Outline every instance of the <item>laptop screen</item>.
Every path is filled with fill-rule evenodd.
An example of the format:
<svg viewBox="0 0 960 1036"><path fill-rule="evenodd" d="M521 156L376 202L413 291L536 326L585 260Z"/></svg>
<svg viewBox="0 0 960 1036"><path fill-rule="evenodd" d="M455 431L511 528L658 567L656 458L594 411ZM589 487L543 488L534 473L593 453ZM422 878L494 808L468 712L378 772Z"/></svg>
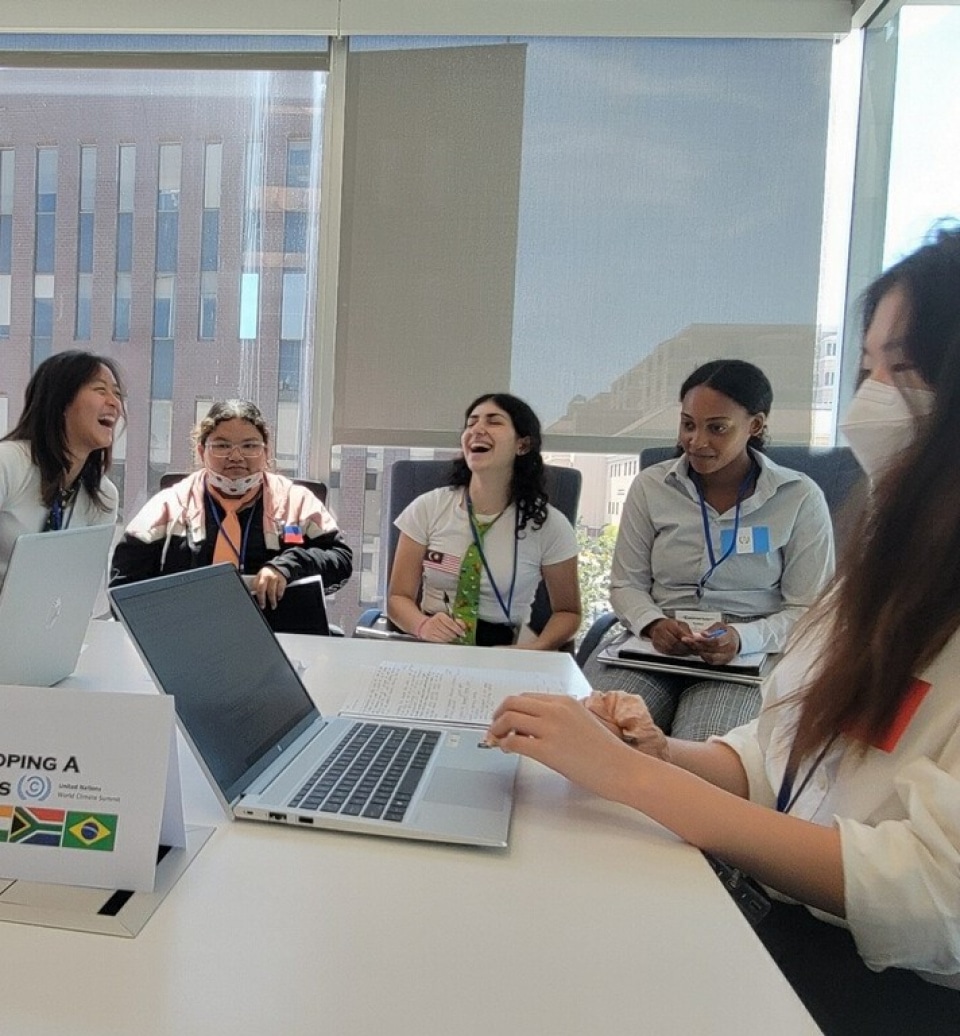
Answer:
<svg viewBox="0 0 960 1036"><path fill-rule="evenodd" d="M174 697L177 715L227 801L231 802L320 714L235 568L219 564L111 589L110 595L160 688Z"/></svg>

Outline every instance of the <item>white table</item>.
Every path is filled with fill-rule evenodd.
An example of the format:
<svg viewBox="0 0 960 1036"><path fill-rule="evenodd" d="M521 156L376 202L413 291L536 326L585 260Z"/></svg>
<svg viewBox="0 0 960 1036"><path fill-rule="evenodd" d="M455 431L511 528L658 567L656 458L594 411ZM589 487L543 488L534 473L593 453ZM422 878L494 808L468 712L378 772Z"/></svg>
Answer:
<svg viewBox="0 0 960 1036"><path fill-rule="evenodd" d="M0 1031L11 1036L71 1036L207 1034L307 1036L448 1036L620 1034L798 1034L818 1031L698 852L635 812L596 799L527 760L520 766L510 848L502 852L223 820L213 795L180 742L187 820L222 824L138 937L131 940L8 924L0 932L4 995ZM309 664L304 682L328 712L382 659L478 663L478 649L302 637L282 638L293 656ZM146 674L119 624L96 621L72 686L149 691ZM570 656L485 649L481 658L492 668L550 667L576 691L583 681Z"/></svg>

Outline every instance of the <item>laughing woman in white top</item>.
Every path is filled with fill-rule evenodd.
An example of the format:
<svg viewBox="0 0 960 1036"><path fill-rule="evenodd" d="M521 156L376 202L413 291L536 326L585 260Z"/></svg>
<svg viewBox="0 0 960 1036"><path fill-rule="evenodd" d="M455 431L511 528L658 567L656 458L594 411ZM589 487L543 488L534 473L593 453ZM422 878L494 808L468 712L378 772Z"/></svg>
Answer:
<svg viewBox="0 0 960 1036"><path fill-rule="evenodd" d="M110 467L115 431L124 414L123 394L118 371L111 359L72 349L52 355L38 366L26 388L23 411L17 424L0 442L0 584L4 577L15 540L20 534L116 522L119 493L106 475Z"/></svg>
<svg viewBox="0 0 960 1036"><path fill-rule="evenodd" d="M395 520L401 532L388 589L388 616L394 624L424 640L440 643L464 643L482 646L517 646L543 650L558 649L573 639L580 622L576 536L565 516L546 501L539 420L526 402L503 392L480 396L467 408L461 440L462 454L454 463L449 486L419 496ZM533 637L522 637L540 579L546 583L552 614L542 631Z"/></svg>
<svg viewBox="0 0 960 1036"><path fill-rule="evenodd" d="M532 756L603 796L639 809L690 842L752 875L783 899L756 930L826 1033L955 1033L960 1023L960 449L960 233L942 229L933 240L883 274L865 294L862 381L840 426L873 486L858 538L847 547L836 578L765 685L760 718L706 744L647 736L638 752L574 701L542 695L506 699L490 730L506 750Z"/></svg>

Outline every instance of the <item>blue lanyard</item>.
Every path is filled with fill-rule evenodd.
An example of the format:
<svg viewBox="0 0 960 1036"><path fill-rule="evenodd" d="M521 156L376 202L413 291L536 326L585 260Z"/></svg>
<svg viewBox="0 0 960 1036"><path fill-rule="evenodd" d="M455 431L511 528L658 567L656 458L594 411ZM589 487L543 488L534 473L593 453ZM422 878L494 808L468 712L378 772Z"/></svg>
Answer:
<svg viewBox="0 0 960 1036"><path fill-rule="evenodd" d="M243 574L249 534L252 522L256 509L256 496L251 502L250 510L242 531L241 544L239 550L224 529L220 515L209 491L204 489L205 498L218 527L218 533L222 535L237 557L239 570Z"/></svg>
<svg viewBox="0 0 960 1036"><path fill-rule="evenodd" d="M793 784L795 777L795 771L786 770L777 796L776 808L779 813L789 813L799 797L807 786L814 773L823 761L828 751L836 739L835 733L821 749L804 778L799 787L793 793Z"/></svg>
<svg viewBox="0 0 960 1036"><path fill-rule="evenodd" d="M474 543L477 549L489 581L501 609L506 618L508 624L512 622L511 611L517 573L518 553L519 508L516 509L512 574L509 591L506 604L494 579L482 545L482 536L478 528L471 499L468 492L466 497L468 516ZM492 527L492 523L484 530L484 534Z"/></svg>
<svg viewBox="0 0 960 1036"><path fill-rule="evenodd" d="M734 526L730 544L718 559L715 555L710 530L709 518L699 476L691 470L691 477L697 490L708 556L711 563L706 573L700 578L697 588L697 597L702 598L706 584L713 573L735 550L737 541L742 503L752 483L757 476L757 464L751 459L751 467L738 490L735 507Z"/></svg>
<svg viewBox="0 0 960 1036"><path fill-rule="evenodd" d="M64 495L63 491L58 489L50 509L47 520L46 531L59 531L69 527L74 511L79 490L75 489L72 493L69 510L66 514L66 520L64 521L65 514L63 505Z"/></svg>

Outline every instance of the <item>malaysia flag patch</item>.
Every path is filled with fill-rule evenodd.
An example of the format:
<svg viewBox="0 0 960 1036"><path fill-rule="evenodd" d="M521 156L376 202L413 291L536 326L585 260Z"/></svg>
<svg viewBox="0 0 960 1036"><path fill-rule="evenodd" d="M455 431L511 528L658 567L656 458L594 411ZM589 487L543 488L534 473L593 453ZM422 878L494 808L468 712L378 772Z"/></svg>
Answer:
<svg viewBox="0 0 960 1036"><path fill-rule="evenodd" d="M455 575L459 574L461 563L461 559L456 556L438 551L432 551L428 550L423 561L423 567L429 569Z"/></svg>

